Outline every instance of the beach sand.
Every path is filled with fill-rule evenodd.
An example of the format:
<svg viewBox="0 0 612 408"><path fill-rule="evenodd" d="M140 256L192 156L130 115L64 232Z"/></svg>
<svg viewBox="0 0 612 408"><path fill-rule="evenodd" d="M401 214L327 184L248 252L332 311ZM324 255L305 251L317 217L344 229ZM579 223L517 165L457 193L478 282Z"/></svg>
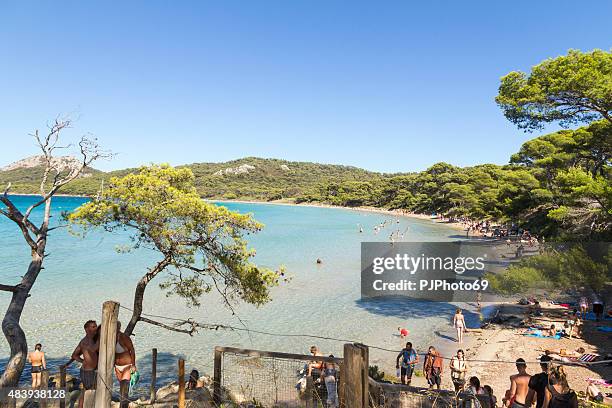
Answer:
<svg viewBox="0 0 612 408"><path fill-rule="evenodd" d="M612 321L603 322L585 321L583 327L583 338L562 338L558 340L547 338L537 338L520 335L526 328L511 327L511 324L490 325L480 333L468 333L462 347L466 352L468 367L467 378L477 375L482 385L491 385L500 404L505 392L510 386L509 376L517 373L514 361L519 357L528 361L528 373L532 375L539 373L541 369L537 360L546 349L565 349L569 352L581 347L585 349L585 353L599 354L603 358L612 351L612 334L596 331L597 326L612 326ZM589 366L565 366L570 387L577 392L585 391L587 386L586 378L607 379L612 378L612 366L607 364ZM558 327L562 327L562 321L567 318L568 309L542 302L544 317L532 319L532 324L540 324L547 326L554 323ZM497 306L501 317L516 316L515 322L527 316L528 306L506 303ZM459 344L442 344L440 348L444 357L451 357ZM443 389L453 389L446 360L442 380ZM424 377L415 377L411 385L428 387ZM494 362L479 362L474 360L496 361ZM605 395L606 389L600 389ZM416 368L422 369L422 365Z"/></svg>
<svg viewBox="0 0 612 408"><path fill-rule="evenodd" d="M466 227L462 222L452 222L439 218L433 217L429 215L409 212L402 210L392 210L383 208L363 206L355 207L350 207L340 206L322 203L296 203L292 201L283 200L271 201L239 200L223 200L207 199L205 200L210 202L227 203L261 204L311 207L320 208L333 208L363 212L377 213L387 215L420 219L442 224L449 226L449 227L465 231Z"/></svg>

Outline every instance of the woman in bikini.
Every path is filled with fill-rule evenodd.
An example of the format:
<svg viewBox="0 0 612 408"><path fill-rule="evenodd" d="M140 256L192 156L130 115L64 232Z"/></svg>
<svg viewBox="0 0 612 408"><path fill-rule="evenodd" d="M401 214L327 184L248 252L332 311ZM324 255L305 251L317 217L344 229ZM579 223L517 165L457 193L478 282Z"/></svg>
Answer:
<svg viewBox="0 0 612 408"><path fill-rule="evenodd" d="M457 309L455 314L453 318L453 326L456 328L457 332L457 338L459 343L463 343L463 334L465 330L466 325L465 324L464 316L462 313L461 309Z"/></svg>
<svg viewBox="0 0 612 408"><path fill-rule="evenodd" d="M120 322L117 322L117 339L115 347L115 374L120 384L121 408L127 408L129 404L128 396L131 374L136 371L135 352L133 344L130 338L122 332L120 330L121 326Z"/></svg>
<svg viewBox="0 0 612 408"><path fill-rule="evenodd" d="M46 362L44 353L41 350L43 346L39 343L35 345L35 350L28 354L28 359L32 366L31 370L32 380L32 388L35 389L41 386L42 371L46 369Z"/></svg>

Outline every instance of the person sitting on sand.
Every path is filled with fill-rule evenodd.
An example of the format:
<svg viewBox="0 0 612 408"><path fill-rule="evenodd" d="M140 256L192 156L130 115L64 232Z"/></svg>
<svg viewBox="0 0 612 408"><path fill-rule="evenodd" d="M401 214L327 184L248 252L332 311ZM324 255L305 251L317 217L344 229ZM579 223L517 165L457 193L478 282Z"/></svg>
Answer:
<svg viewBox="0 0 612 408"><path fill-rule="evenodd" d="M511 385L509 394L510 398L506 400L505 405L506 407L519 408L525 407L526 398L529 391L529 381L531 377L526 371L527 366L525 360L520 358L515 361L518 374L510 376Z"/></svg>
<svg viewBox="0 0 612 408"><path fill-rule="evenodd" d="M557 333L556 329L554 324L552 324L547 332L547 335L551 337L555 337Z"/></svg>
<svg viewBox="0 0 612 408"><path fill-rule="evenodd" d="M32 388L35 389L41 386L42 375L42 371L46 369L46 365L45 354L41 350L43 346L39 343L35 345L35 351L28 353L28 360L31 364Z"/></svg>

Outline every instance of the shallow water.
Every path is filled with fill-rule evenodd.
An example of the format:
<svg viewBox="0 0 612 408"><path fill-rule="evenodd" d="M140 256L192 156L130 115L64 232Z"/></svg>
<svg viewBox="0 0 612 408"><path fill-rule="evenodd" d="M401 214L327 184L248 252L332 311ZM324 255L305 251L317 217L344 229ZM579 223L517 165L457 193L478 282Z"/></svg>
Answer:
<svg viewBox="0 0 612 408"><path fill-rule="evenodd" d="M180 298L168 297L153 283L147 289L144 306L147 313L181 318L190 317L200 322L228 324L277 333L306 334L352 340L385 348L398 349L401 341L395 335L399 325L411 330L410 339L420 351L432 343L448 342L449 322L455 306L445 303L400 300L360 301L360 242L365 241L385 241L393 230L407 231L405 241L443 241L456 239L457 230L425 220L394 216L375 213L328 208L235 203L222 203L233 210L251 213L266 226L262 232L249 238L250 244L257 249L256 263L274 268L284 264L292 280L273 290L271 303L258 308L248 305L238 305L235 317L223 305L219 296L211 294L203 298L201 308L188 308ZM89 319L100 320L102 303L110 298L130 307L135 283L157 257L152 251L140 250L126 254L117 254L116 246L129 243L126 233L93 232L83 239L72 236L64 228L52 231L48 246L49 256L23 313L22 322L30 344L42 343L49 359L51 370L67 359L83 334L82 324ZM212 373L213 350L216 345L299 353L306 353L311 344L317 344L325 354L341 355L342 342L298 337L271 336L237 331L201 331L192 337L141 323L136 327L134 341L143 382L147 383L151 348L156 347L160 352L158 373L161 382L175 376L176 356L186 357L187 369L196 368L202 373ZM14 284L27 268L30 255L19 231L10 221L0 216L0 283ZM58 223L60 212L72 210L86 200L81 198L59 197L53 201L54 220ZM371 349L371 363L393 371L395 354ZM0 371L6 362L9 352L6 342L0 339ZM12 196L19 207L26 207L34 197ZM373 227L387 218L389 226L374 235ZM8 302L8 293L0 292L0 309L4 310ZM127 322L128 312L121 309L120 319ZM467 313L468 322L477 318L475 314ZM363 225L364 233L358 233L358 224ZM33 219L41 217L41 211L34 213ZM316 258L322 258L322 264L316 264ZM27 369L23 378L30 378Z"/></svg>

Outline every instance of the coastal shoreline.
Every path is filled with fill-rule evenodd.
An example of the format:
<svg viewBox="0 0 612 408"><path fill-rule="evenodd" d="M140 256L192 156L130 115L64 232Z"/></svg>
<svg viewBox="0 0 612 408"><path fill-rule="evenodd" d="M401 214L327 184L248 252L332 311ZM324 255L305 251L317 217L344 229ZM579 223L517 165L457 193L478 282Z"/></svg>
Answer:
<svg viewBox="0 0 612 408"><path fill-rule="evenodd" d="M385 215L397 216L424 220L428 220L434 223L445 225L451 228L465 231L465 226L459 222L450 222L442 220L438 218L433 218L429 215L409 212L405 212L401 210L393 210L375 207L351 207L341 206L323 203L297 203L289 201L268 201L246 200L236 200L201 198L209 203L228 203L251 204L277 205L306 207L319 208L326 208L357 211L360 212L377 213ZM87 195L63 194L59 193L54 195L56 197L79 198L92 198ZM42 197L40 194L28 193L10 193L9 195L17 196Z"/></svg>
<svg viewBox="0 0 612 408"><path fill-rule="evenodd" d="M355 207L348 207L322 203L298 203L287 201L267 201L245 200L226 200L204 199L209 202L224 203L257 204L275 205L296 206L318 208L326 208L348 210L360 212L377 213L385 215L397 216L431 221L431 222L448 226L455 229L465 230L465 226L459 222L450 222L441 220L438 218L432 218L431 216L424 214L405 212L401 210L393 210L382 208L365 206Z"/></svg>

